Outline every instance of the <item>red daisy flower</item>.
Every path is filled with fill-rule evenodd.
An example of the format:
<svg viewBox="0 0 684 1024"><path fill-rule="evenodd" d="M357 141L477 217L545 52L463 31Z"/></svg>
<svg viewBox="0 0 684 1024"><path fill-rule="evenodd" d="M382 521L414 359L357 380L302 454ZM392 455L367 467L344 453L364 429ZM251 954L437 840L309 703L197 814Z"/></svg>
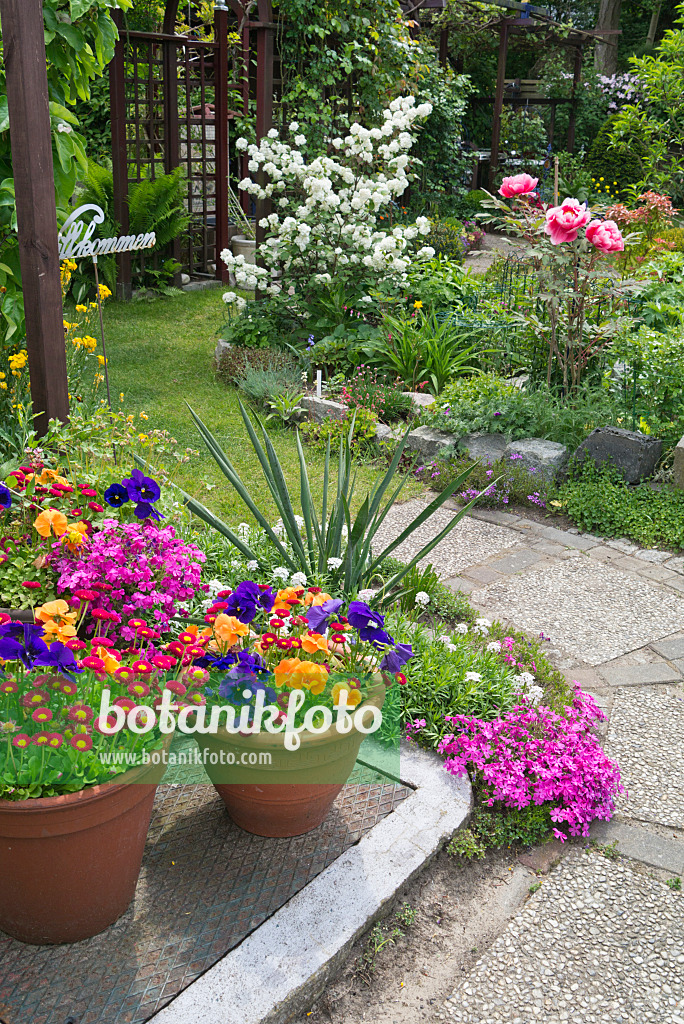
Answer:
<svg viewBox="0 0 684 1024"><path fill-rule="evenodd" d="M46 707L38 707L33 711L31 716L33 720L38 723L43 723L51 721L53 717L52 711Z"/></svg>
<svg viewBox="0 0 684 1024"><path fill-rule="evenodd" d="M89 706L82 703L72 705L69 709L67 716L69 721L81 724L88 724L94 717L94 710Z"/></svg>
<svg viewBox="0 0 684 1024"><path fill-rule="evenodd" d="M79 751L89 751L93 745L93 741L91 736L84 734L77 734L72 736L69 742L72 747Z"/></svg>

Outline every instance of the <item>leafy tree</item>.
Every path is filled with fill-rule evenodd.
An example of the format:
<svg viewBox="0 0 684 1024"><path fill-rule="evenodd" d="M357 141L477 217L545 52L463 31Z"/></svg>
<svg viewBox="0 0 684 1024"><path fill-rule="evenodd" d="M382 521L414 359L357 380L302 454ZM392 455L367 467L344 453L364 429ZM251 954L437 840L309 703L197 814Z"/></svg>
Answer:
<svg viewBox="0 0 684 1024"><path fill-rule="evenodd" d="M681 151L684 146L684 3L678 6L676 27L665 32L653 55L630 58L631 70L638 80L641 94L639 101L623 107L615 117L611 138L612 147L624 154L637 153L641 164L642 181L638 184L671 195L676 182L681 181L684 170L684 158Z"/></svg>
<svg viewBox="0 0 684 1024"><path fill-rule="evenodd" d="M52 132L56 206L59 217L66 218L69 201L74 193L78 173L87 167L84 139L78 132L79 122L70 107L89 98L92 84L103 72L113 55L117 31L111 16L111 8L129 9L132 0L43 0L48 83ZM0 293L0 335L5 345L19 346L24 334L24 317L18 245L16 231L17 224L4 60L0 53Z"/></svg>

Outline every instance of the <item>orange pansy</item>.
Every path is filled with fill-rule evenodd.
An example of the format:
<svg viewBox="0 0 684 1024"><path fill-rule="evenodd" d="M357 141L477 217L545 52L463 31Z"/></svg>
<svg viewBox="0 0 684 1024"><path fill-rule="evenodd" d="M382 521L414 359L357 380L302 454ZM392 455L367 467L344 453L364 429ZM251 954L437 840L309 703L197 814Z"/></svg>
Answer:
<svg viewBox="0 0 684 1024"><path fill-rule="evenodd" d="M55 509L47 509L40 513L34 522L34 527L41 536L48 537L53 531L56 537L61 537L66 531L68 527L68 521L65 515L61 512Z"/></svg>
<svg viewBox="0 0 684 1024"><path fill-rule="evenodd" d="M315 633L309 632L308 634L301 637L301 645L303 650L308 653L314 653L317 651L323 651L329 654L329 649L327 640L325 636Z"/></svg>
<svg viewBox="0 0 684 1024"><path fill-rule="evenodd" d="M217 617L213 625L215 638L228 648L235 646L240 637L250 634L248 625L242 623L235 617L221 613Z"/></svg>

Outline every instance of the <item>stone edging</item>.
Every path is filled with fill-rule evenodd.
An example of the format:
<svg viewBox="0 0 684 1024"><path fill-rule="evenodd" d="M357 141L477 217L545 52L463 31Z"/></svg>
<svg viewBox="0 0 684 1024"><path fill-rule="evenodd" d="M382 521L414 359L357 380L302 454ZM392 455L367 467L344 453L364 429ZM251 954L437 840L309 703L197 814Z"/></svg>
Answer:
<svg viewBox="0 0 684 1024"><path fill-rule="evenodd" d="M158 1024L284 1024L315 1001L345 960L353 943L390 909L396 893L428 864L447 840L467 820L473 803L469 780L448 775L439 756L402 741L400 779L415 792L219 962L150 1019Z"/></svg>

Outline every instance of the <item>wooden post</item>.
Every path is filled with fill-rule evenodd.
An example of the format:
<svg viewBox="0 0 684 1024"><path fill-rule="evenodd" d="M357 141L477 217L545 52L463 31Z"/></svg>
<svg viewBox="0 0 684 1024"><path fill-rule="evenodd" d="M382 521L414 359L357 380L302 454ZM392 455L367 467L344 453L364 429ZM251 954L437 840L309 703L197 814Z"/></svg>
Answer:
<svg viewBox="0 0 684 1024"><path fill-rule="evenodd" d="M123 16L121 10L112 12L112 17L119 31L119 37L116 43L114 57L110 65L110 112L111 120L114 218L118 223L122 234L129 234L128 185L128 163L126 129L125 66L124 41L122 37ZM117 297L129 301L132 297L132 270L130 253L123 253L117 256Z"/></svg>
<svg viewBox="0 0 684 1024"><path fill-rule="evenodd" d="M266 135L272 126L273 110L273 41L274 28L273 24L260 24L257 28L256 128L257 143ZM270 199L256 199L256 239L257 247L264 242L265 231L258 222L269 215L271 205ZM262 186L265 184L265 176L261 170L257 179Z"/></svg>
<svg viewBox="0 0 684 1024"><path fill-rule="evenodd" d="M582 62L582 48L579 44L575 51L575 56L573 80L571 96L571 104L568 123L568 127L566 147L571 154L574 150L577 108L577 93L581 78Z"/></svg>
<svg viewBox="0 0 684 1024"><path fill-rule="evenodd" d="M489 175L489 189L493 188L495 175L498 167L501 121L501 117L503 106L508 40L508 21L502 21L499 27L500 37L498 58L497 79L493 115L491 149Z"/></svg>
<svg viewBox="0 0 684 1024"><path fill-rule="evenodd" d="M215 102L215 166L216 174L215 197L216 235L216 249L215 258L217 279L225 283L229 282L229 270L220 257L221 252L229 247L228 230L228 178L229 174L228 105L228 12L217 8L215 12L214 27L214 36L219 48L214 52Z"/></svg>
<svg viewBox="0 0 684 1024"><path fill-rule="evenodd" d="M51 128L49 110L42 0L0 0L0 9L10 126L10 135L16 199L19 247L25 310L26 337L35 428L40 435L46 433L50 419L68 420L69 409L54 182Z"/></svg>
<svg viewBox="0 0 684 1024"><path fill-rule="evenodd" d="M445 68L448 67L448 50L449 26L446 26L440 30L439 45L439 61L441 66Z"/></svg>

